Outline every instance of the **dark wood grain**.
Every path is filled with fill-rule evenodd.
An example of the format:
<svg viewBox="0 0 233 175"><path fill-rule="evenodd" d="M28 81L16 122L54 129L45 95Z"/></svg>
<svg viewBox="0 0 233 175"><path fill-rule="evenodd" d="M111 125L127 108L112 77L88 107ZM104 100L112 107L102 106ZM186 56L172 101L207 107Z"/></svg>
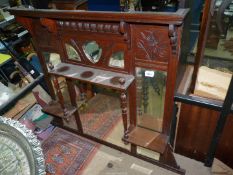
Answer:
<svg viewBox="0 0 233 175"><path fill-rule="evenodd" d="M120 73L116 73L108 71L91 68L85 67L69 64L63 63L59 63L54 69L49 71L50 74L64 77L76 80L80 80L86 82L114 89L121 90L127 90L130 85L134 80L134 76ZM116 77L119 77L124 78L125 82L126 83L121 84L120 82L118 83L116 83L112 82L112 79ZM92 76L88 77L84 77L81 75L87 71L91 72L94 74ZM63 69L64 67L68 67L67 69Z"/></svg>
<svg viewBox="0 0 233 175"><path fill-rule="evenodd" d="M188 157L190 157L203 161L207 153L211 139L215 129L219 113L209 109L203 108L197 106L186 104L182 104L179 119L178 129L176 143L176 148L175 152L179 153Z"/></svg>
<svg viewBox="0 0 233 175"><path fill-rule="evenodd" d="M89 9L87 7L87 0L63 0L65 1L59 0L52 0L52 4L54 4L56 8L56 9L65 10L73 10L77 9L81 10L85 10Z"/></svg>
<svg viewBox="0 0 233 175"><path fill-rule="evenodd" d="M201 24L200 32L197 45L197 52L195 58L194 70L192 78L192 79L190 90L192 94L194 91L197 78L199 68L204 55L205 47L208 34L209 25L211 16L211 7L213 7L212 3L215 3L215 1L210 0L206 0L205 3L203 11L202 19Z"/></svg>
<svg viewBox="0 0 233 175"><path fill-rule="evenodd" d="M73 80L71 79L66 79L66 81L67 85L70 98L71 104L73 106L77 108L78 107L76 99L77 99L77 95L75 91L75 85ZM78 131L81 133L83 133L83 129L80 117L79 112L77 109L74 113L76 124L78 128Z"/></svg>
<svg viewBox="0 0 233 175"><path fill-rule="evenodd" d="M233 114L229 114L227 119L226 124L223 131L222 135L219 142L216 154L216 157L222 161L230 167L233 168L233 151L232 147L233 143Z"/></svg>
<svg viewBox="0 0 233 175"><path fill-rule="evenodd" d="M108 12L70 11L48 10L30 10L23 8L13 8L8 10L19 19L30 31L44 71L46 76L46 80L51 90L55 96L51 82L51 75L57 77L61 76L66 78L71 102L72 106L76 107L75 96L75 92L73 82L75 80L108 88L117 90L121 96L123 120L124 120L124 132L121 136L131 136L136 129L137 131L131 145L131 154L137 157L142 157L137 154L137 146L142 146L160 153L162 157L160 162L166 167L182 174L185 173L177 166L168 143L172 114L173 99L175 88L177 69L179 62L182 26L183 21L188 11L187 9L180 9L174 13L169 12L155 13L146 13L142 12L132 13ZM138 129L136 98L137 88L134 78L138 67L143 69L163 71L167 73L165 102L162 128L162 132L155 133L147 129ZM102 50L98 62L93 62L85 52L84 48L86 43L95 41ZM61 63L54 65L54 69L48 70L43 52L58 53L61 57ZM124 52L124 67L113 66L109 65L110 60L113 54L119 52ZM82 124L79 117L78 111L74 112L79 131L73 131L93 140L99 140L88 135L82 133ZM79 60L70 59L66 48L66 44L72 46L79 56ZM153 138L149 144L145 146L147 135L152 132ZM115 145L109 143L110 147L117 148ZM102 80L97 78L102 76ZM128 137L125 137L126 142Z"/></svg>
<svg viewBox="0 0 233 175"><path fill-rule="evenodd" d="M175 152L200 161L204 161L209 148L210 144L216 125L220 112L213 109L208 109L204 107L195 105L185 104L182 103L179 117L178 130L177 134ZM226 125L222 134L217 150L216 157L228 165L228 166L233 167L233 152L232 148L233 142L233 114L230 114L227 119Z"/></svg>
<svg viewBox="0 0 233 175"><path fill-rule="evenodd" d="M176 12L175 13L171 12L158 12L156 13L156 17L155 19L155 14L152 12L138 12L134 13L120 12L110 12L88 11L81 11L63 10L62 14L61 15L60 10L48 10L34 9L32 14L27 13L31 10L26 9L28 8L12 8L8 9L9 12L14 15L19 16L30 17L43 18L61 19L65 19L69 18L70 19L89 20L98 21L120 21L122 20L126 22L141 23L147 23L168 24L174 24L178 25L182 24L184 19L188 12L188 9L180 9Z"/></svg>
<svg viewBox="0 0 233 175"><path fill-rule="evenodd" d="M64 119L68 121L69 121L71 116L74 114L77 109L76 107L68 105L64 105L64 106L66 110L64 113L64 109L61 106L59 102L53 101L51 102L47 105L44 107L43 107L42 111L50 115Z"/></svg>
<svg viewBox="0 0 233 175"><path fill-rule="evenodd" d="M151 150L163 154L166 148L168 140L168 137L165 135L158 132L156 132L140 127L134 127L129 133L127 136L128 137L123 139L128 142L129 142Z"/></svg>

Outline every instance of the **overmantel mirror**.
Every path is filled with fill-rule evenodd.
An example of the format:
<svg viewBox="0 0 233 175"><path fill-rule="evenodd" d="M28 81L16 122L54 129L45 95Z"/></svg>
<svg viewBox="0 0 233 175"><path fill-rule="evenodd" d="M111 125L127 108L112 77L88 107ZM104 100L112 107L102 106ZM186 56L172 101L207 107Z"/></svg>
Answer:
<svg viewBox="0 0 233 175"><path fill-rule="evenodd" d="M41 52L41 44L45 38L41 38L33 32L42 28L47 28L47 34L54 39L53 45L43 46L61 51L62 58L60 63L55 66L50 68L46 73L51 76L55 89L57 99L43 108L44 112L48 113L63 121L59 126L74 132L82 136L101 143L137 157L177 172L182 175L184 172L177 164L172 153L172 149L168 141L172 115L173 97L175 89L176 79L176 73L178 69L182 28L183 22L188 10L184 9L180 9L175 12L145 13L141 12L133 13L72 11L72 12L65 11L33 10L21 9L10 9L9 11L16 16L16 19L28 29L35 41L38 52ZM70 101L64 104L64 95L58 84L55 80L61 76L65 80ZM147 156L152 154L150 151L157 154L152 159ZM69 123L75 124L69 127ZM36 22L37 28L33 27Z"/></svg>

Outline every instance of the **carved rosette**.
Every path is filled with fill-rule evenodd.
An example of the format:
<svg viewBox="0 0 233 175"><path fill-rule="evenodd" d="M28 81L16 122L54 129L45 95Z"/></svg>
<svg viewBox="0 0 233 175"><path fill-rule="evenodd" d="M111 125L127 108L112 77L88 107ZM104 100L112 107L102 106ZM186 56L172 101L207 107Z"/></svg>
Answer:
<svg viewBox="0 0 233 175"><path fill-rule="evenodd" d="M136 43L139 50L144 53L146 59L154 61L167 61L167 60L169 56L168 48L167 46L168 44L165 38L165 41L164 39L160 33L155 31L143 31L141 32L140 33L139 38Z"/></svg>

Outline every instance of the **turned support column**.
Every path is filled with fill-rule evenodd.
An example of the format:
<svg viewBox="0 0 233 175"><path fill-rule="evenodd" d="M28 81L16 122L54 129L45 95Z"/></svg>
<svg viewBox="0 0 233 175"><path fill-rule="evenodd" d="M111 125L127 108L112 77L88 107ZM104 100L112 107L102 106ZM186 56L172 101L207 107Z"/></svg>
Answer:
<svg viewBox="0 0 233 175"><path fill-rule="evenodd" d="M120 95L121 104L122 116L124 130L124 134L123 139L127 138L127 131L128 127L127 129L128 126L127 121L128 119L127 114L128 116L127 105L127 98L126 91L122 91ZM120 85L124 85L125 83L125 79L123 78L119 78L119 80L118 80Z"/></svg>
<svg viewBox="0 0 233 175"><path fill-rule="evenodd" d="M148 102L149 96L148 98L149 88L149 79L145 77L143 79L142 92L143 90L143 101L144 113L147 113Z"/></svg>
<svg viewBox="0 0 233 175"><path fill-rule="evenodd" d="M56 76L55 75L52 79L56 92L56 94L58 98L58 102L60 103L61 107L62 108L64 113L64 117L67 116L68 112L66 107L65 106L64 98L63 97L59 83L59 82ZM54 68L54 66L50 63L49 62L48 66L50 70L53 70ZM68 121L68 118L64 118L64 119Z"/></svg>
<svg viewBox="0 0 233 175"><path fill-rule="evenodd" d="M126 137L127 133L126 134L127 130L127 97L125 92L122 92L120 96L121 102L122 117L124 129L124 138Z"/></svg>

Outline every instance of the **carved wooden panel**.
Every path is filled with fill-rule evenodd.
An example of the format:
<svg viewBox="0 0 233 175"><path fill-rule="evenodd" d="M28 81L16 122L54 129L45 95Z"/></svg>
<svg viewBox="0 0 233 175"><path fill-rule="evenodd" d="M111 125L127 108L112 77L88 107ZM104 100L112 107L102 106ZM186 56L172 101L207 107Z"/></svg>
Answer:
<svg viewBox="0 0 233 175"><path fill-rule="evenodd" d="M200 161L203 161L207 153L214 131L218 117L219 112L214 111L209 109L202 108L197 106L186 104L182 104L179 119L178 129L177 134L176 143L176 147L175 151L180 154L183 155L193 158Z"/></svg>
<svg viewBox="0 0 233 175"><path fill-rule="evenodd" d="M125 63L130 61L129 56L127 44L124 40L122 35L115 37L107 37L105 38L101 37L97 34L95 34L83 35L83 32L75 33L75 35L73 34L68 34L64 32L62 35L62 47L65 47L65 44L68 44L72 46L77 52L80 55L81 61L77 61L69 59L67 53L65 53L66 55L66 62L68 62L80 65L87 65L93 67L107 69L115 70L123 72L129 72L129 64ZM99 61L95 63L91 62L86 53L83 46L88 42L96 42L99 46L101 49L101 53ZM118 52L122 52L124 55L124 65L126 65L122 68L119 66L109 66L109 62L112 55Z"/></svg>
<svg viewBox="0 0 233 175"><path fill-rule="evenodd" d="M150 67L151 70L161 70L167 72L167 78L163 125L162 131L164 136L169 134L170 129L174 87L176 78L177 64L179 53L180 35L178 30L182 25L183 20L188 10L179 10L174 13L136 13L102 12L74 11L68 11L34 10L23 9L19 10L11 10L13 15L27 17L34 20L33 29L37 30L33 36L36 46L41 53L44 49L53 50L61 50L62 61L60 69L55 67L54 72L51 71L46 74L50 75L63 76L70 80L80 80L124 91L128 89L127 94L129 100L129 115L126 117L125 104L125 95L122 93L122 109L124 122L125 136L129 134L137 123L136 112L136 83L133 79L136 67ZM160 158L160 164L168 163L167 167L171 166L176 169L180 170L174 159L167 144L162 144L165 149L164 153ZM109 64L112 56L114 64L119 63L117 54L124 55L124 64L120 63L121 66L112 66L113 63ZM131 148L131 153L136 156L136 145L142 146L141 144L132 141ZM94 81L91 77L103 77L102 74L112 77L107 80L98 79ZM76 56L68 57L65 44L69 44L72 54ZM72 88L68 88L72 103L76 101ZM77 124L81 129L80 135L82 133L82 124L77 113L75 115L77 120ZM156 140L146 148L158 151L154 146L157 144L157 138ZM93 48L88 47L88 43L94 44ZM30 27L30 19L25 25ZM44 76L49 82L49 76ZM128 76L131 81L126 81ZM47 64L43 64L44 70ZM41 61L45 63L42 56ZM136 136L140 139L140 134ZM95 141L100 141L96 137ZM115 144L114 148L119 148ZM125 86L123 81L125 77ZM162 142L158 142L160 146Z"/></svg>
<svg viewBox="0 0 233 175"><path fill-rule="evenodd" d="M209 148L210 144L216 125L220 112L193 105L185 104L181 104L181 111L179 117L178 129L176 143L176 152L182 155L204 162L207 153ZM233 151L232 147L233 143L233 114L229 114L227 120L227 121L220 139L219 144L217 150L216 157L225 163L233 169Z"/></svg>
<svg viewBox="0 0 233 175"><path fill-rule="evenodd" d="M168 27L166 26L148 26L136 25L138 26L133 26L133 38L132 45L133 43L133 48L136 52L135 53L135 58L137 59L141 59L150 61L163 62L167 62L169 58L170 46L170 39L168 35Z"/></svg>
<svg viewBox="0 0 233 175"><path fill-rule="evenodd" d="M58 44L56 34L49 31L47 27L43 26L39 21L40 20L34 20L33 23L33 25L35 29L35 37L34 37L36 40L38 46L41 47L47 47L56 48Z"/></svg>

